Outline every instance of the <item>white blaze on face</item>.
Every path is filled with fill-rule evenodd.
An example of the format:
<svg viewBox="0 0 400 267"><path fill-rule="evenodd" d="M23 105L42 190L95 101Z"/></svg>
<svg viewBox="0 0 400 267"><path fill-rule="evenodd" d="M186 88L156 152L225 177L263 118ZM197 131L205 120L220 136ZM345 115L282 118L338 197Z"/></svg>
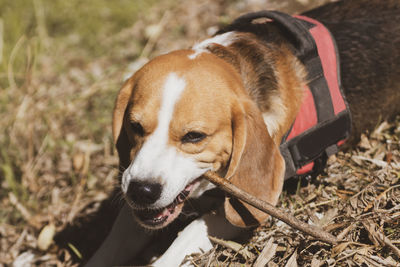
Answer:
<svg viewBox="0 0 400 267"><path fill-rule="evenodd" d="M186 86L185 80L174 73L170 73L167 77L163 88L163 92L160 109L158 113L158 124L154 132L148 138L130 165L124 172L122 178L122 190L126 193L131 180L139 181L156 182L161 183L162 187L162 193L160 199L152 205L155 208L160 208L169 205L186 186L188 184L200 176L208 170L203 168L198 167L195 161L176 150L176 148L168 145L169 131L170 122L173 118L174 108Z"/></svg>

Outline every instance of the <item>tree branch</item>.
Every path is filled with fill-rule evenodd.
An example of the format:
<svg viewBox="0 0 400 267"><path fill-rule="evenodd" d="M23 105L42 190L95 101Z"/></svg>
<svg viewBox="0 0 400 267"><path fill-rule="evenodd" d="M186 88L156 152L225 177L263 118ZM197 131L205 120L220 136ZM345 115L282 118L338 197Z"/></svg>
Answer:
<svg viewBox="0 0 400 267"><path fill-rule="evenodd" d="M306 223L301 221L292 215L286 213L282 210L266 202L259 199L240 189L231 183L227 180L217 175L216 173L209 171L202 176L219 187L226 192L231 195L255 207L284 222L294 228L310 235L321 241L328 243L332 245L336 245L339 241L336 237L314 225L310 225Z"/></svg>

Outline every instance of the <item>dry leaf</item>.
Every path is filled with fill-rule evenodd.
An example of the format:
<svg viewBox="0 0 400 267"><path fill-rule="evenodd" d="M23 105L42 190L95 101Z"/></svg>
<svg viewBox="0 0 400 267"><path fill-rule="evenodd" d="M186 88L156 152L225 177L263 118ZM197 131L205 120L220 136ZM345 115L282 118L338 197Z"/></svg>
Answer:
<svg viewBox="0 0 400 267"><path fill-rule="evenodd" d="M361 266L363 265L363 264L367 266L368 266L370 265L366 264L365 258L361 255L355 254L354 257L354 261L358 263L360 267Z"/></svg>
<svg viewBox="0 0 400 267"><path fill-rule="evenodd" d="M242 245L236 242L228 240L228 241L221 239L215 237L209 236L210 240L215 243L218 244L227 248L229 248L240 254L246 259L247 259L251 258L252 254L253 253L249 252L247 248L246 248Z"/></svg>
<svg viewBox="0 0 400 267"><path fill-rule="evenodd" d="M285 267L295 267L299 266L297 264L296 258L297 260L297 251L295 251L289 259L286 264Z"/></svg>
<svg viewBox="0 0 400 267"><path fill-rule="evenodd" d="M19 201L15 195L11 192L8 194L10 202L12 203L21 214L26 221L31 225L38 229L39 229L41 224L40 223L36 217L37 216L32 216L31 214L25 206L21 203Z"/></svg>
<svg viewBox="0 0 400 267"><path fill-rule="evenodd" d="M323 227L327 225L336 217L338 213L338 209L336 208L331 208L333 209L329 209L319 221L318 224L319 225Z"/></svg>
<svg viewBox="0 0 400 267"><path fill-rule="evenodd" d="M361 139L359 144L357 145L360 147L368 150L372 148L371 144L370 144L369 140L365 134L362 134L360 139Z"/></svg>
<svg viewBox="0 0 400 267"><path fill-rule="evenodd" d="M311 194L307 196L307 198L303 201L306 203L307 203L315 199L317 196L315 193L311 193Z"/></svg>
<svg viewBox="0 0 400 267"><path fill-rule="evenodd" d="M341 243L333 247L331 256L334 257L335 257L345 250L351 243L352 242L344 242L342 243Z"/></svg>
<svg viewBox="0 0 400 267"><path fill-rule="evenodd" d="M338 240L343 240L344 237L352 230L357 226L356 224L352 223L341 232L337 235Z"/></svg>
<svg viewBox="0 0 400 267"><path fill-rule="evenodd" d="M55 229L56 231L54 224L50 223L43 228L38 237L37 241L37 245L40 250L45 251L47 250L53 241L53 240L55 233Z"/></svg>
<svg viewBox="0 0 400 267"><path fill-rule="evenodd" d="M314 255L314 256L311 262L311 267L318 267L322 265L323 263L322 261L317 258L318 257Z"/></svg>
<svg viewBox="0 0 400 267"><path fill-rule="evenodd" d="M368 158L364 156L358 155L354 155L353 157L352 155L352 160L354 160L357 164L362 165L362 161L367 161L372 163L379 167L384 168L388 166L388 163L380 159L374 159Z"/></svg>
<svg viewBox="0 0 400 267"><path fill-rule="evenodd" d="M149 39L158 38L158 37L161 33L163 29L162 25L158 24L154 24L147 26L145 29L145 37Z"/></svg>
<svg viewBox="0 0 400 267"><path fill-rule="evenodd" d="M374 222L369 220L367 221L363 221L363 224L368 233L369 239L373 242L375 246L381 246L385 245L391 249L393 253L397 255L400 259L400 249L397 248L379 229L374 223Z"/></svg>
<svg viewBox="0 0 400 267"><path fill-rule="evenodd" d="M269 267L279 267L279 265L272 261L271 261L266 265Z"/></svg>
<svg viewBox="0 0 400 267"><path fill-rule="evenodd" d="M379 235L376 229L377 229L376 224L375 226L374 222L367 220L368 221L363 221L362 223L365 229L367 230L369 239L372 241L375 246L379 246L383 245L383 243L381 239L380 240Z"/></svg>
<svg viewBox="0 0 400 267"><path fill-rule="evenodd" d="M34 260L35 256L31 251L27 251L22 253L14 260L14 261L12 265L14 267L24 267L33 266L34 264Z"/></svg>
<svg viewBox="0 0 400 267"><path fill-rule="evenodd" d="M83 168L85 159L85 154L83 153L77 153L75 154L74 154L72 159L73 165L73 167L76 172L80 172Z"/></svg>
<svg viewBox="0 0 400 267"><path fill-rule="evenodd" d="M255 263L254 262L254 267L263 267L272 259L276 252L276 249L278 245L273 243L274 239L272 238L270 238L260 254L257 259Z"/></svg>

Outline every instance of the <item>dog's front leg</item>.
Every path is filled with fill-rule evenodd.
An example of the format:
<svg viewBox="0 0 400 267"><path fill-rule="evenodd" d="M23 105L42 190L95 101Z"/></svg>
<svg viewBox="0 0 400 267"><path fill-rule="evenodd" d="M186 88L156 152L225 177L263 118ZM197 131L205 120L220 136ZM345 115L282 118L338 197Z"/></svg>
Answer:
<svg viewBox="0 0 400 267"><path fill-rule="evenodd" d="M201 218L193 221L180 232L178 236L167 250L157 261L152 264L152 266L156 267L175 266L179 266L187 254L188 255L198 252L202 252L210 250L213 246L211 242L208 237L207 225L203 218Z"/></svg>
<svg viewBox="0 0 400 267"><path fill-rule="evenodd" d="M243 232L243 228L239 228L232 225L227 221L222 210L216 214L208 214L192 222L181 231L178 236L164 254L151 265L155 267L174 266L180 266L186 255L190 255L194 253L201 253L209 251L213 246L208 236L211 235L219 238L230 239L236 237ZM192 263L187 263L182 266L192 266Z"/></svg>
<svg viewBox="0 0 400 267"><path fill-rule="evenodd" d="M88 267L107 267L125 264L136 255L151 242L152 239L150 234L137 224L134 219L127 204L126 203L121 210L112 228L106 239L100 247L85 266Z"/></svg>

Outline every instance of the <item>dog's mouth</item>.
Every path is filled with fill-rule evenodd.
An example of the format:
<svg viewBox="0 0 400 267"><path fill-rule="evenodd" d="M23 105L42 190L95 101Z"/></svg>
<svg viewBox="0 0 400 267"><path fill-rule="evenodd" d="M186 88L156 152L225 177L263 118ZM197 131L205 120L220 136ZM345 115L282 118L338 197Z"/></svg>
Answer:
<svg viewBox="0 0 400 267"><path fill-rule="evenodd" d="M157 209L135 209L133 210L136 217L142 226L152 229L156 229L163 228L177 218L181 211L183 207L184 202L189 196L199 182L199 179L197 179L186 186L185 189L180 192L173 202L165 207Z"/></svg>

